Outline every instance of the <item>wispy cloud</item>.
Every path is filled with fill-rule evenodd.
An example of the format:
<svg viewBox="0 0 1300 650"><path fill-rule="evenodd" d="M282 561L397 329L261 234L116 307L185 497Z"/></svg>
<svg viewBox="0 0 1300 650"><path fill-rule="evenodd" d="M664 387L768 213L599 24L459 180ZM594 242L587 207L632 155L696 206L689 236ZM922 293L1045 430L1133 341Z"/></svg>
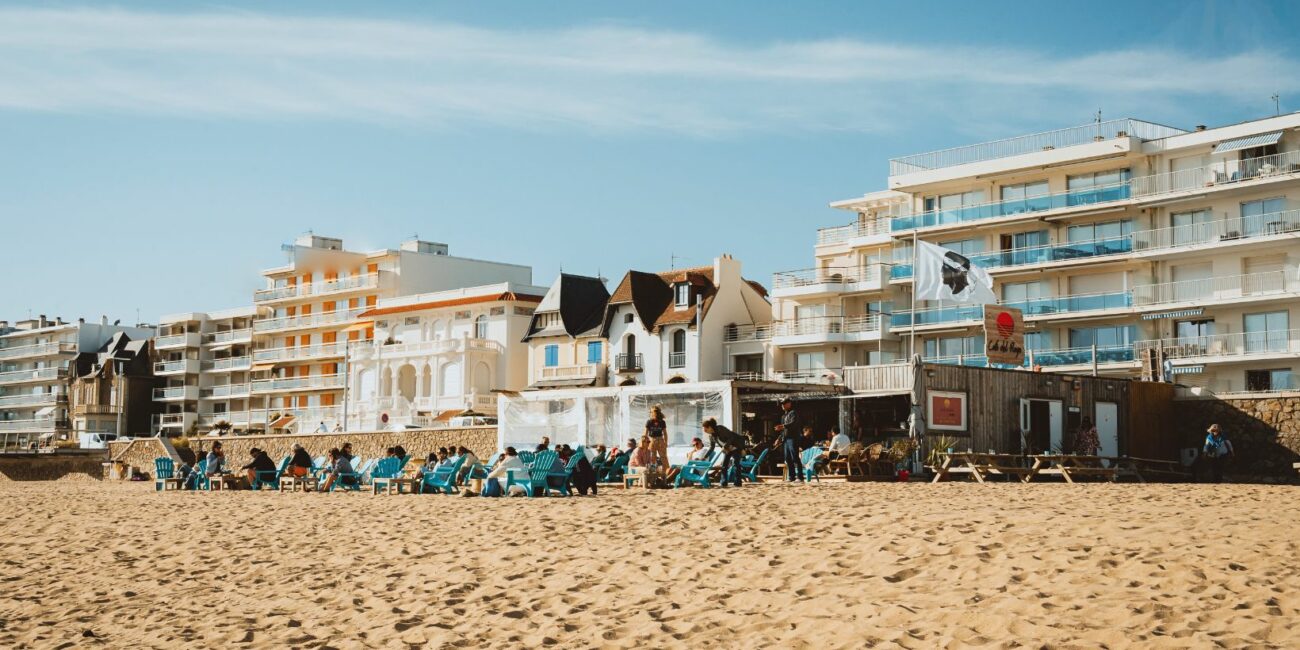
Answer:
<svg viewBox="0 0 1300 650"><path fill-rule="evenodd" d="M522 129L552 129L559 126L620 132L661 131L706 135L753 130L776 131L823 130L882 131L914 121L940 119L1006 119L1008 112L1070 109L1073 115L1102 102L1123 106L1190 99L1230 103L1300 90L1300 62L1274 49L1211 57L1158 48L1095 52L1065 57L1018 49L904 45L844 39L740 44L701 34L605 26L545 31L484 29L454 24L230 13L169 14L89 9L4 9L0 11L0 108L62 112L112 112L206 117L309 118L408 123L450 128L483 123Z"/></svg>

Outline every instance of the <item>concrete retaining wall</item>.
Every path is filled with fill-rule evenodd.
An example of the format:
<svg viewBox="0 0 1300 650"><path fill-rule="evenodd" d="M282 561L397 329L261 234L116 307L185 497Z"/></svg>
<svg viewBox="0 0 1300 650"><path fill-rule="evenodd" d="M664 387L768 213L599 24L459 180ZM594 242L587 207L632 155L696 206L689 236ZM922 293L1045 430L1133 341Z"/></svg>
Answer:
<svg viewBox="0 0 1300 650"><path fill-rule="evenodd" d="M72 477L88 477L96 480L103 476L103 463L107 458L107 453L101 454L58 454L35 456L12 456L0 457L0 480L27 481L42 481L55 480Z"/></svg>

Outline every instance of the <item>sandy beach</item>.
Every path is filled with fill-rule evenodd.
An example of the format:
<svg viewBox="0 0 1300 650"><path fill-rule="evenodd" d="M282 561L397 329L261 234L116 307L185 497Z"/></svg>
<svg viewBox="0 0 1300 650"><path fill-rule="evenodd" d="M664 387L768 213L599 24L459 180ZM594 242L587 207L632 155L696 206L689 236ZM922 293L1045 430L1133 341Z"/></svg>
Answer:
<svg viewBox="0 0 1300 650"><path fill-rule="evenodd" d="M0 482L7 515L0 524L0 647L326 647L867 647L1300 647L1300 492L1288 486L871 484L798 486L763 485L734 490L606 493L597 498L528 499L255 493L154 493L148 484Z"/></svg>

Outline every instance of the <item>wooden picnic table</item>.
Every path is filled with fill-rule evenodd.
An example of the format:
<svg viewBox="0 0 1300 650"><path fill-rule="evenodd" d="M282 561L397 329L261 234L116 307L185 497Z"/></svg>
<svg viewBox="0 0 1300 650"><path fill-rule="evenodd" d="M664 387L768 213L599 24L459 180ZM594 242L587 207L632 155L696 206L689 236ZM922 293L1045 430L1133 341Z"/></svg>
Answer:
<svg viewBox="0 0 1300 650"><path fill-rule="evenodd" d="M1041 454L1032 456L1034 460L1032 476L1060 475L1067 483L1075 483L1074 478L1086 476L1100 476L1112 482L1116 480L1120 471L1118 462L1111 462L1113 459L1097 456L1073 454Z"/></svg>
<svg viewBox="0 0 1300 650"><path fill-rule="evenodd" d="M934 468L935 475L932 481L936 483L950 476L960 474L970 474L980 483L984 483L987 476L1014 476L1022 482L1028 482L1036 472L1036 466L1028 466L1025 456L1013 454L970 452L942 452L943 461L939 466Z"/></svg>

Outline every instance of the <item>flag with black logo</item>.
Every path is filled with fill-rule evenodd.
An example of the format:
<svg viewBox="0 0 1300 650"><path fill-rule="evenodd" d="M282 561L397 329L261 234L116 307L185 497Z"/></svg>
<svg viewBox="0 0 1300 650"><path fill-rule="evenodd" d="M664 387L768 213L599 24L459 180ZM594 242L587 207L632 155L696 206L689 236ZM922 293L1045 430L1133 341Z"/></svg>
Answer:
<svg viewBox="0 0 1300 650"><path fill-rule="evenodd" d="M975 265L965 256L931 243L918 240L914 272L916 300L942 300L959 303L982 304L997 304L997 299L993 289L993 280L987 271Z"/></svg>

